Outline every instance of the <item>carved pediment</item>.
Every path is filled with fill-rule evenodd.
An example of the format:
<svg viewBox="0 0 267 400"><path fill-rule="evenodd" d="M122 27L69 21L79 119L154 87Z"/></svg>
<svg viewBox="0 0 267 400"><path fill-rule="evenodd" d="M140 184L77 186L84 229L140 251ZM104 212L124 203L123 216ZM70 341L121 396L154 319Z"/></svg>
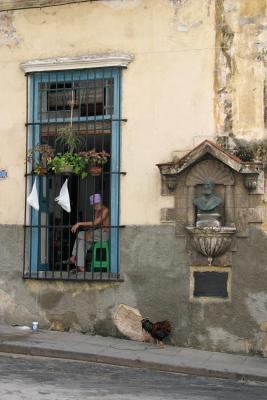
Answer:
<svg viewBox="0 0 267 400"><path fill-rule="evenodd" d="M240 173L245 174L258 173L261 168L258 163L249 162L251 163L244 162L234 155L226 151L222 148L209 140L206 140L192 150L179 160L175 162L173 162L158 164L157 165L162 175L177 175L197 163L201 161L205 156L210 155L214 159L219 161L232 170Z"/></svg>
<svg viewBox="0 0 267 400"><path fill-rule="evenodd" d="M228 166L216 160L204 160L193 166L189 172L186 181L186 186L194 186L200 184L208 177L216 184L229 185L234 185L234 178L232 173Z"/></svg>

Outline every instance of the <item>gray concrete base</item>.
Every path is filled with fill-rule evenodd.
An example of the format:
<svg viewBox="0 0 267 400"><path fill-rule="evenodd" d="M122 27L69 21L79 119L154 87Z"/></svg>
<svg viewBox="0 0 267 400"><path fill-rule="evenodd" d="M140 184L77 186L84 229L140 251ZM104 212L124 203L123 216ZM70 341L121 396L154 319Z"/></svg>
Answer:
<svg viewBox="0 0 267 400"><path fill-rule="evenodd" d="M0 251L1 255L0 266L1 277L0 284L0 322L10 324L29 325L34 320L38 320L42 329L48 329L52 326L58 326L60 330L86 332L109 336L121 336L111 319L117 306L122 303L138 309L143 316L155 321L166 319L171 321L173 329L168 343L178 346L190 347L204 350L246 354L261 351L262 341L259 330L260 325L267 320L266 264L267 252L265 233L255 226L250 226L250 235L246 238L238 238L230 269L229 299L194 299L192 295L191 253L185 237L175 237L175 226L130 226L120 230L120 270L122 281L100 282L101 281L73 282L22 279L23 261L23 228L3 225L0 230Z"/></svg>

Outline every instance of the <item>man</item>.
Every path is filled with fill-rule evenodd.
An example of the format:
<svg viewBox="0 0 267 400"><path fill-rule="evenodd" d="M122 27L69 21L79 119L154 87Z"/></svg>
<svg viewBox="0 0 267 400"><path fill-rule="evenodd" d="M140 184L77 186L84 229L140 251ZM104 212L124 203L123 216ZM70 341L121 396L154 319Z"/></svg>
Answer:
<svg viewBox="0 0 267 400"><path fill-rule="evenodd" d="M102 204L102 200L101 195L97 193L90 196L90 203L94 208L94 217L93 221L83 222L77 222L71 229L71 233L76 233L79 228L84 228L89 230L85 231L80 231L77 236L73 247L72 254L70 258L70 262L76 265L77 271L84 272L85 270L85 260L87 251L92 247L93 242L97 242L104 241L108 240L109 227L109 209Z"/></svg>

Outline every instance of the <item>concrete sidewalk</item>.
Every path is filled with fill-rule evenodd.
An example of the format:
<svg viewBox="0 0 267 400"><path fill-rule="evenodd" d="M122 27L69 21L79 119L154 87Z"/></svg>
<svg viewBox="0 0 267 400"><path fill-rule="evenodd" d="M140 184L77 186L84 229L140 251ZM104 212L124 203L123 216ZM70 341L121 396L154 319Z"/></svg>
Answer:
<svg viewBox="0 0 267 400"><path fill-rule="evenodd" d="M11 327L0 325L0 352L18 354L59 358L83 361L104 363L122 366L145 368L168 372L173 372L239 380L250 380L267 382L267 360L258 356L233 355L171 346L167 346L163 349L157 348L152 344L119 339L110 337L92 336L79 333L56 332L40 330L36 332L18 327Z"/></svg>

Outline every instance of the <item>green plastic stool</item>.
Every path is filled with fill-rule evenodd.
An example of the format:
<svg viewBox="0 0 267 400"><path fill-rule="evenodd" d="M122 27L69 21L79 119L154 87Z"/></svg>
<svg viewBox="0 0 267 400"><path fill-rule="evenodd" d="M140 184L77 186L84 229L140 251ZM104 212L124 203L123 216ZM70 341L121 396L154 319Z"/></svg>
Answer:
<svg viewBox="0 0 267 400"><path fill-rule="evenodd" d="M96 270L101 268L103 270L109 271L109 242L107 241L104 241L100 242L96 242L93 247L92 263L91 265L93 270Z"/></svg>

